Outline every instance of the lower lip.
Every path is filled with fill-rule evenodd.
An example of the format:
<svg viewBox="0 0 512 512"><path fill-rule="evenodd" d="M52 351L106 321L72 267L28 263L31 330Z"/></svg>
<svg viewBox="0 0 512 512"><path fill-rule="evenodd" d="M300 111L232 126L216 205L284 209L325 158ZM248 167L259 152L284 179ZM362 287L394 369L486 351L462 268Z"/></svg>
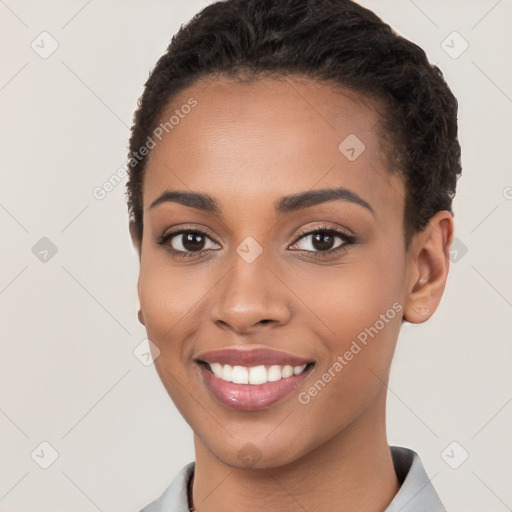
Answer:
<svg viewBox="0 0 512 512"><path fill-rule="evenodd" d="M301 374L282 379L278 381L265 383L260 385L240 384L225 381L217 377L204 366L201 363L200 368L205 384L214 397L223 405L231 409L251 411L267 408L281 400L299 386L311 371L312 365L304 370Z"/></svg>

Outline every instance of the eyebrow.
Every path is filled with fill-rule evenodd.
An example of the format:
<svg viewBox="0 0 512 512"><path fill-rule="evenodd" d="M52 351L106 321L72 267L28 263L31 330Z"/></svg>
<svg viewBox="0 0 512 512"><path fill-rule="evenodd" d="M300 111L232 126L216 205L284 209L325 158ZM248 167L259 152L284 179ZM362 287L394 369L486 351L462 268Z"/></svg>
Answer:
<svg viewBox="0 0 512 512"><path fill-rule="evenodd" d="M293 212L327 202L335 200L340 200L356 204L363 207L371 212L375 217L375 212L368 202L367 202L354 192L343 187L334 188L317 189L285 196L281 198L274 203L274 208L278 214L284 214ZM205 193L174 190L167 190L151 203L150 208L151 209L162 203L169 202L173 202L207 212L221 215L222 211L221 203L211 196Z"/></svg>

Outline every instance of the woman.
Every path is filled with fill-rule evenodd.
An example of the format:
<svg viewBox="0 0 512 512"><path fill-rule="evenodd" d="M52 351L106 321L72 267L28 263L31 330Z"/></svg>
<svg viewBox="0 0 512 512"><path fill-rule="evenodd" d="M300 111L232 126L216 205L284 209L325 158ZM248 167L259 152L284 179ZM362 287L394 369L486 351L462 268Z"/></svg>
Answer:
<svg viewBox="0 0 512 512"><path fill-rule="evenodd" d="M131 128L129 180L127 186L131 237L140 257L139 318L147 329L158 373L168 393L194 432L195 461L182 469L160 498L143 511L307 510L312 511L445 511L415 451L387 445L385 422L386 385L401 323L424 323L435 311L443 294L449 267L449 250L453 237L452 199L461 170L457 126L457 102L436 67L430 65L422 49L399 36L370 11L348 0L230 0L209 5L179 31L149 77Z"/></svg>

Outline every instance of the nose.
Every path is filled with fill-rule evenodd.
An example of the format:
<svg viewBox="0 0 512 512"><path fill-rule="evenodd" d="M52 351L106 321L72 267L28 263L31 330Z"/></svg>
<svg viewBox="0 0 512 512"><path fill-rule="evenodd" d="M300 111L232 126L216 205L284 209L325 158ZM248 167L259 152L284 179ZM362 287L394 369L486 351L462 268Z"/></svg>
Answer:
<svg viewBox="0 0 512 512"><path fill-rule="evenodd" d="M277 271L268 267L265 259L261 256L252 263L248 263L235 254L231 267L215 288L216 293L212 298L212 304L210 310L211 319L218 327L236 332L240 334L248 334L257 330L286 324L291 316L288 288L276 277Z"/></svg>

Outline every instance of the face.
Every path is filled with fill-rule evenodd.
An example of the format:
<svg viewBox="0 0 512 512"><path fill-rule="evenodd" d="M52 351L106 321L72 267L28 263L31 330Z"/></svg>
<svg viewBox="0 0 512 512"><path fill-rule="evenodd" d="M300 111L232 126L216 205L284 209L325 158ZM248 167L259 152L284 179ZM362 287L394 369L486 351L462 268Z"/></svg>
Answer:
<svg viewBox="0 0 512 512"><path fill-rule="evenodd" d="M242 468L248 455L255 467L276 467L298 459L329 443L348 435L349 430L375 428L375 417L384 422L383 407L387 376L403 315L409 279L403 227L404 185L401 178L388 170L378 134L379 117L372 105L353 96L333 92L328 86L308 81L297 82L289 78L278 80L264 79L247 85L219 80L195 84L173 99L172 108L161 117L167 120L177 108L196 101L151 150L143 185L143 236L140 245L139 298L148 337L161 352L154 362L164 386L195 433L196 441L225 463Z"/></svg>

